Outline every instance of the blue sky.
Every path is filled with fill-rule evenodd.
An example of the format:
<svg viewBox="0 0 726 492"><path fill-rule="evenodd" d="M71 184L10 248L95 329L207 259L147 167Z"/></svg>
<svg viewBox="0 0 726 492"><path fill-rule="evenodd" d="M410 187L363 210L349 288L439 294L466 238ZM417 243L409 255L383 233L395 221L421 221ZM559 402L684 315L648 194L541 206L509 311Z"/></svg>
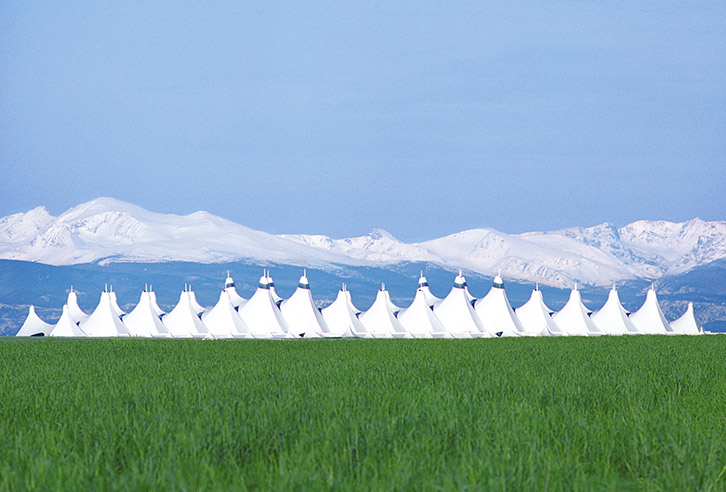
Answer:
<svg viewBox="0 0 726 492"><path fill-rule="evenodd" d="M381 226L403 240L423 240L473 227L493 227L509 233L611 222L620 225L642 218L680 221L696 216L712 220L726 220L726 2L468 2L453 4L410 2L320 2L308 7L298 2L189 2L3 2L0 8L0 216L45 205L54 213L99 196L112 196L160 212L187 213L202 209L267 232L321 233L339 237L362 234Z"/></svg>

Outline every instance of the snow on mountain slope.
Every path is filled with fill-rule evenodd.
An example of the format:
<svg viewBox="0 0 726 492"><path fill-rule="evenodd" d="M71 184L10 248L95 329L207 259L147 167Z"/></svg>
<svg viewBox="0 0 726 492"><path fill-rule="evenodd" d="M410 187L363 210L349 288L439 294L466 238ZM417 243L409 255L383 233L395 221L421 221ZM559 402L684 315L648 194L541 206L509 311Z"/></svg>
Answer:
<svg viewBox="0 0 726 492"><path fill-rule="evenodd" d="M329 237L320 235L281 235L281 237L314 247L324 249L354 258L374 262L391 263L403 261L411 261L440 262L441 258L422 247L412 244L403 243L388 232L382 229L374 229L369 235L344 239L333 239Z"/></svg>
<svg viewBox="0 0 726 492"><path fill-rule="evenodd" d="M570 286L577 282L592 284L608 283L614 280L633 278L631 274L621 265L596 248L583 245L575 240L554 235L550 236L547 241L535 241L521 235L510 235L490 229L475 229L455 234L420 244L434 252L450 264L458 262L465 268L478 272L492 275L501 270L506 277L524 280L536 280L559 286Z"/></svg>
<svg viewBox="0 0 726 492"><path fill-rule="evenodd" d="M62 265L101 261L133 261L137 262L190 261L205 263L250 259L266 262L277 262L295 265L314 265L319 266L340 262L351 264L350 258L248 228L205 212L197 212L184 216L154 213L133 205L110 198L100 198L70 209L55 219L43 209L35 209L25 214L16 214L0 220L0 258L32 261L55 265Z"/></svg>
<svg viewBox="0 0 726 492"><path fill-rule="evenodd" d="M244 260L316 267L330 267L334 265L377 266L413 261L429 262L450 268L461 268L491 276L499 270L508 278L540 282L568 288L576 282L595 285L603 285L635 278L655 279L684 272L701 265L726 257L726 222L708 222L696 219L681 223L658 221L638 221L621 228L608 223L586 228L579 227L553 231L508 234L491 229L475 229L420 243L406 244L380 228L360 238L335 239L320 235L273 235L246 227L205 212L198 212L184 216L150 212L137 206L109 198L100 198L72 208L55 218L43 207L0 219L0 258L32 261L55 265L63 265L90 262L145 262L186 261L208 263Z"/></svg>

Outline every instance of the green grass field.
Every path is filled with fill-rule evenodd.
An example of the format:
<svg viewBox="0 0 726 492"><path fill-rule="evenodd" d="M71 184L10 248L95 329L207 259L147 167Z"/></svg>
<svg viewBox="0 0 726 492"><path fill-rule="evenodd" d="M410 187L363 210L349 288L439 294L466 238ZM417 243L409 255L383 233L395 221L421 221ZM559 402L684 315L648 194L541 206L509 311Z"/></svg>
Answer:
<svg viewBox="0 0 726 492"><path fill-rule="evenodd" d="M632 337L451 340L313 340L309 341L93 340L0 340L0 489L5 490L320 490L333 489L402 490L726 490L726 336L676 337Z"/></svg>

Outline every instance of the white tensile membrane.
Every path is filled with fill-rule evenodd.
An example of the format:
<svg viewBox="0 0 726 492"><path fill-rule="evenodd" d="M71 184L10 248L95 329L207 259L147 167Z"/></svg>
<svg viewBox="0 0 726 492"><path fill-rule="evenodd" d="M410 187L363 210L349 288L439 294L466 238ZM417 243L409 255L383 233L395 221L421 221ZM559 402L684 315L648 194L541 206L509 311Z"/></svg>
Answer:
<svg viewBox="0 0 726 492"><path fill-rule="evenodd" d="M85 321L80 324L80 328L90 337L106 337L131 336L127 328L120 319L114 308L111 293L105 290L101 295L100 300L96 308L90 316Z"/></svg>
<svg viewBox="0 0 726 492"><path fill-rule="evenodd" d="M689 301L687 309L682 316L670 323L671 326L674 332L681 334L693 335L702 334L703 330L696 320L694 310L693 303Z"/></svg>
<svg viewBox="0 0 726 492"><path fill-rule="evenodd" d="M37 314L33 305L31 305L27 316L16 336L24 337L31 336L48 336L51 332L54 326L42 320Z"/></svg>
<svg viewBox="0 0 726 492"><path fill-rule="evenodd" d="M186 290L189 298L189 302L195 314L200 315L206 310L201 304L197 301L195 293L192 289L190 284Z"/></svg>
<svg viewBox="0 0 726 492"><path fill-rule="evenodd" d="M576 286L572 290L568 301L564 307L559 311L555 313L552 317L560 328L569 336L598 336L603 334L602 332L592 320L589 316L590 311L585 306L582 302L580 293Z"/></svg>
<svg viewBox="0 0 726 492"><path fill-rule="evenodd" d="M74 291L73 286L71 286L67 299L66 303L68 307L70 316L72 321L76 323L81 323L88 319L89 315L84 312L79 306L76 291Z"/></svg>
<svg viewBox="0 0 726 492"><path fill-rule="evenodd" d="M442 299L434 295L431 291L426 276L425 278L421 270L420 277L418 283L418 288L422 290L424 294L427 304L431 307L439 303Z"/></svg>
<svg viewBox="0 0 726 492"><path fill-rule="evenodd" d="M171 336L175 338L205 338L211 335L207 327L200 318L194 306L195 299L192 292L185 285L185 289L181 292L179 301L172 311L163 317L162 321Z"/></svg>
<svg viewBox="0 0 726 492"><path fill-rule="evenodd" d="M224 289L228 294L230 302L235 309L248 301L244 298L237 292L235 284L233 279L230 275L228 270Z"/></svg>
<svg viewBox="0 0 726 492"><path fill-rule="evenodd" d="M315 304L312 296L308 279L304 270L303 276L300 277L297 289L291 297L281 302L280 310L288 326L290 332L297 337L312 338L320 338L325 333L329 332L327 325L320 311Z"/></svg>
<svg viewBox="0 0 726 492"><path fill-rule="evenodd" d="M526 333L531 336L563 336L564 334L561 329L551 317L552 310L544 303L542 294L537 285L531 295L529 300L523 305L515 309L515 313L520 321Z"/></svg>
<svg viewBox="0 0 726 492"><path fill-rule="evenodd" d="M274 282L268 270L266 274L268 287L270 296L275 304L279 307L284 298L278 295Z"/></svg>
<svg viewBox="0 0 726 492"><path fill-rule="evenodd" d="M166 313L160 308L157 302L156 294L151 285L149 285L148 292L149 301L153 311L156 315L160 317Z"/></svg>
<svg viewBox="0 0 726 492"><path fill-rule="evenodd" d="M390 296L384 285L383 283L372 306L358 317L370 334L375 338L412 338L396 317L394 309L398 308L390 301Z"/></svg>
<svg viewBox="0 0 726 492"><path fill-rule="evenodd" d="M64 305L61 317L51 331L50 336L55 337L83 337L87 336L79 326L71 318L68 306Z"/></svg>
<svg viewBox="0 0 726 492"><path fill-rule="evenodd" d="M167 338L171 336L167 327L161 320L158 313L161 311L156 302L155 293L146 286L140 297L139 302L131 312L124 316L122 320L131 334L131 336L142 337L154 337Z"/></svg>
<svg viewBox="0 0 726 492"><path fill-rule="evenodd" d="M414 338L453 338L436 316L428 303L425 291L422 287L419 287L411 304L408 308L401 310L398 314L397 318L409 334Z"/></svg>
<svg viewBox="0 0 726 492"><path fill-rule="evenodd" d="M356 314L360 312L353 304L351 296L344 283L334 302L325 308L323 308L321 312L326 324L328 331L323 333L323 337L340 338L347 338L351 337L370 338L371 336Z"/></svg>
<svg viewBox="0 0 726 492"><path fill-rule="evenodd" d="M120 306L119 306L116 294L113 290L112 286L108 289L112 307L117 316L121 317L125 314L126 314Z"/></svg>
<svg viewBox="0 0 726 492"><path fill-rule="evenodd" d="M644 303L640 309L630 315L630 319L639 331L644 334L676 334L666 319L661 310L659 305L654 287L652 285L647 294Z"/></svg>
<svg viewBox="0 0 726 492"><path fill-rule="evenodd" d="M599 327L603 334L610 335L614 335L639 334L638 329L628 317L628 313L621 304L619 298L615 285L612 288L609 292L608 299L602 308L592 313L591 318L595 324Z"/></svg>
<svg viewBox="0 0 726 492"><path fill-rule="evenodd" d="M244 338L249 337L249 329L233 306L231 298L230 291L225 288L220 292L220 296L216 305L202 315L202 321L209 330L213 338Z"/></svg>
<svg viewBox="0 0 726 492"><path fill-rule="evenodd" d="M506 295L502 278L499 274L494 278L492 287L485 297L479 299L474 303L476 313L486 329L497 336L507 337L528 335L525 331L510 304Z"/></svg>
<svg viewBox="0 0 726 492"><path fill-rule="evenodd" d="M434 306L434 313L449 333L455 338L489 337L493 336L487 332L476 314L467 294L466 287L466 281L460 270L459 275L455 278L453 286L449 294L439 303Z"/></svg>
<svg viewBox="0 0 726 492"><path fill-rule="evenodd" d="M289 333L289 329L277 305L271 296L267 276L263 275L260 279L257 290L249 300L239 308L239 315L248 327L252 337L257 338L292 338L293 336Z"/></svg>

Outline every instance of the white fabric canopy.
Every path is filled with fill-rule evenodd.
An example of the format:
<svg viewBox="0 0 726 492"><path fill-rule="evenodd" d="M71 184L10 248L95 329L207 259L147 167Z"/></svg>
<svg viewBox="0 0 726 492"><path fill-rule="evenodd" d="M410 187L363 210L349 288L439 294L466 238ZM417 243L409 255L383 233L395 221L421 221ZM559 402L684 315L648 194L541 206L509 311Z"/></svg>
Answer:
<svg viewBox="0 0 726 492"><path fill-rule="evenodd" d="M22 326L16 335L22 337L42 334L44 336L48 336L51 332L54 326L42 320L37 314L33 305L31 305L27 316Z"/></svg>
<svg viewBox="0 0 726 492"><path fill-rule="evenodd" d="M163 317L162 321L171 336L175 338L203 338L211 336L209 330L199 317L195 304L195 299L192 291L186 290L185 286L185 290L181 292L179 301L172 311Z"/></svg>
<svg viewBox="0 0 726 492"><path fill-rule="evenodd" d="M424 288L419 287L413 301L409 307L399 312L398 319L410 335L415 338L453 338L436 316L428 303Z"/></svg>
<svg viewBox="0 0 726 492"><path fill-rule="evenodd" d="M646 334L676 334L673 330L663 314L658 302L656 293L652 285L646 295L646 299L640 309L630 315L630 319L640 332Z"/></svg>
<svg viewBox="0 0 726 492"><path fill-rule="evenodd" d="M66 304L68 305L69 313L72 320L76 323L81 323L85 321L89 316L79 307L78 303L77 294L75 290L74 292L72 285L70 291L68 295Z"/></svg>
<svg viewBox="0 0 726 492"><path fill-rule="evenodd" d="M50 336L57 337L83 337L87 336L75 322L71 318L68 306L64 305L61 317L51 331Z"/></svg>
<svg viewBox="0 0 726 492"><path fill-rule="evenodd" d="M434 306L434 313L449 333L455 338L487 337L491 337L491 333L487 332L476 314L467 294L466 289L466 281L463 275L458 275L455 279L454 284L449 294L439 303Z"/></svg>
<svg viewBox="0 0 726 492"><path fill-rule="evenodd" d="M233 306L228 288L226 288L220 292L219 299L215 306L202 315L202 321L209 330L211 335L215 338L245 338L250 336L249 329Z"/></svg>
<svg viewBox="0 0 726 492"><path fill-rule="evenodd" d="M570 297L563 309L551 316L557 324L567 335L574 336L595 336L602 335L602 331L597 327L588 314L590 312L582 302L580 291L575 287L571 292Z"/></svg>
<svg viewBox="0 0 726 492"><path fill-rule="evenodd" d="M628 313L621 305L617 291L614 286L609 293L607 301L602 308L592 313L591 318L594 322L604 334L613 335L637 334L640 332L628 317Z"/></svg>
<svg viewBox="0 0 726 492"><path fill-rule="evenodd" d="M670 323L671 326L674 332L681 334L695 335L703 333L702 327L698 323L695 317L693 303L689 302L686 312L682 316Z"/></svg>
<svg viewBox="0 0 726 492"><path fill-rule="evenodd" d="M314 302L306 274L300 277L298 287L291 297L280 304L280 310L292 334L298 337L313 338L320 338L329 330L321 313Z"/></svg>
<svg viewBox="0 0 726 492"><path fill-rule="evenodd" d="M360 312L353 304L350 294L343 285L343 288L339 291L335 301L325 308L321 312L326 324L328 331L323 333L324 337L342 338L353 337L370 338L371 336L363 324L358 318L357 313Z"/></svg>
<svg viewBox="0 0 726 492"><path fill-rule="evenodd" d="M513 336L523 336L527 335L509 302L506 294L501 276L497 275L490 290L485 297L478 299L475 303L475 311L483 325L489 332L498 336L510 337Z"/></svg>
<svg viewBox="0 0 726 492"><path fill-rule="evenodd" d="M127 328L120 319L114 308L111 293L105 290L101 295L98 305L91 315L85 321L81 322L80 327L89 337L106 337L131 336Z"/></svg>
<svg viewBox="0 0 726 492"><path fill-rule="evenodd" d="M239 308L239 315L247 326L252 337L257 338L284 338L293 337L277 305L271 296L267 277L263 275L260 279L257 290L249 300Z"/></svg>
<svg viewBox="0 0 726 492"><path fill-rule="evenodd" d="M154 292L145 290L141 293L139 302L131 312L123 317L122 320L132 336L143 337L157 337L166 338L171 336L168 329L161 320L156 310L161 311L156 303Z"/></svg>
<svg viewBox="0 0 726 492"><path fill-rule="evenodd" d="M405 329L397 319L394 313L395 306L390 299L388 291L383 287L378 291L377 296L372 306L358 317L370 334L375 338L411 338Z"/></svg>
<svg viewBox="0 0 726 492"><path fill-rule="evenodd" d="M515 309L515 313L520 321L526 333L531 336L561 336L565 335L561 329L551 317L551 311L544 302L542 292L536 287L532 292L529 300L523 305Z"/></svg>

